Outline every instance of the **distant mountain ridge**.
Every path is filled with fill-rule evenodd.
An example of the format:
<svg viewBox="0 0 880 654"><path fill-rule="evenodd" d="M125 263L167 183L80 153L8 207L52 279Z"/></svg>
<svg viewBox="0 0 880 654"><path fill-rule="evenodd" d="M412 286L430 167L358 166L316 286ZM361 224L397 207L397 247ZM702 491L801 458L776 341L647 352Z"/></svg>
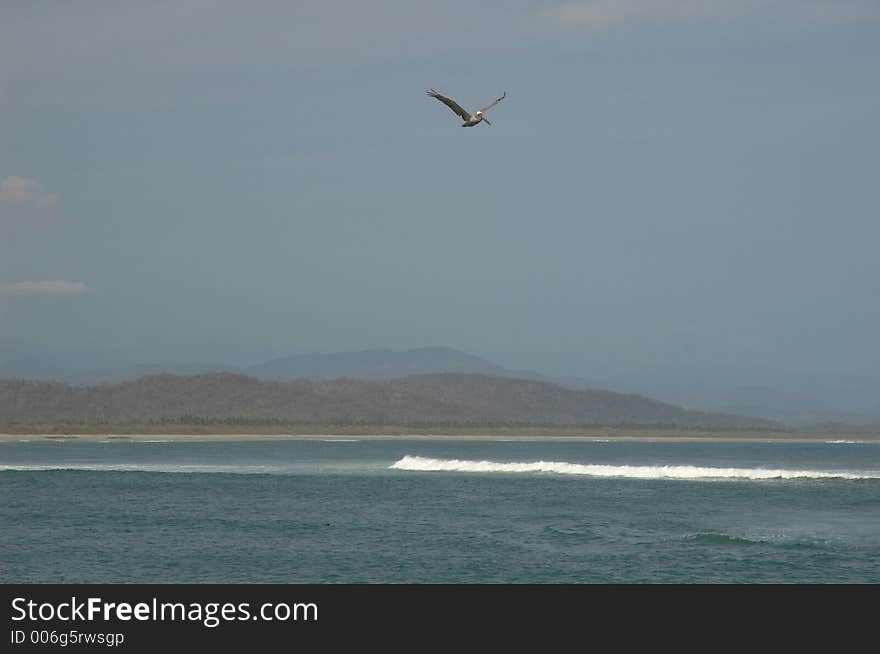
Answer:
<svg viewBox="0 0 880 654"><path fill-rule="evenodd" d="M376 424L439 423L495 424L500 423L571 426L582 425L631 425L742 429L778 428L776 424L759 419L691 411L640 396L603 391L578 391L545 382L474 374L446 373L413 376L387 380L354 379L265 381L239 374L216 373L190 376L162 374L119 383L90 386L71 386L63 383L16 380L0 380L0 421L69 420L142 421L185 417L275 419L318 423L345 422Z"/></svg>
<svg viewBox="0 0 880 654"><path fill-rule="evenodd" d="M504 368L481 357L446 347L424 347L401 351L379 348L350 352L303 354L275 359L242 369L242 373L266 380L295 379L330 379L344 377L360 379L393 379L415 375L454 372L532 379L542 377L534 371L515 371Z"/></svg>

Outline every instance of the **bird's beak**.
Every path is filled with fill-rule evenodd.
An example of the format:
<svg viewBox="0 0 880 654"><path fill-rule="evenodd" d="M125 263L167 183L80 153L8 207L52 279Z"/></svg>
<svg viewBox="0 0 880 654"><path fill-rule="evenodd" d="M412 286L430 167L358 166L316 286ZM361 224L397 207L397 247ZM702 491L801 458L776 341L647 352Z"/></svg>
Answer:
<svg viewBox="0 0 880 654"><path fill-rule="evenodd" d="M482 122L486 123L489 126L491 126L491 124L487 119L483 118Z"/></svg>

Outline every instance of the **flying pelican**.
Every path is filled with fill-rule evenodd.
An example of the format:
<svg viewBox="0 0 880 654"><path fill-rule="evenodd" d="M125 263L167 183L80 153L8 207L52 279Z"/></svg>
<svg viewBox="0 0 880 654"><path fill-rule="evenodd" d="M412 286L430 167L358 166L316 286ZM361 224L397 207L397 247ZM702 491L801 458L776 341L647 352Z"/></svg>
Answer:
<svg viewBox="0 0 880 654"><path fill-rule="evenodd" d="M426 92L429 96L437 99L449 107L453 112L459 116L465 121L461 127L471 127L483 122L491 126L491 123L485 118L483 114L506 97L506 90L503 95L479 110L473 115L464 110L461 106L451 99L446 97L432 89Z"/></svg>

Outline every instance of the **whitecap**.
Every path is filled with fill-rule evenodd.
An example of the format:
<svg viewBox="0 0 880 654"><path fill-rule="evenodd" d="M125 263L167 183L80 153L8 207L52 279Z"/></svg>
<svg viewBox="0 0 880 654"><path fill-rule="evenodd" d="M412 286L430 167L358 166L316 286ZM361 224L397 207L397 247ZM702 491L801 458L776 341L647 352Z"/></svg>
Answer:
<svg viewBox="0 0 880 654"><path fill-rule="evenodd" d="M880 471L857 472L852 471L800 470L791 469L716 467L685 465L623 465L574 463L561 461L507 462L446 459L439 459L409 455L391 464L390 468L402 470L489 473L552 473L564 475L581 475L601 477L618 477L638 479L735 479L756 480L779 479L880 479Z"/></svg>

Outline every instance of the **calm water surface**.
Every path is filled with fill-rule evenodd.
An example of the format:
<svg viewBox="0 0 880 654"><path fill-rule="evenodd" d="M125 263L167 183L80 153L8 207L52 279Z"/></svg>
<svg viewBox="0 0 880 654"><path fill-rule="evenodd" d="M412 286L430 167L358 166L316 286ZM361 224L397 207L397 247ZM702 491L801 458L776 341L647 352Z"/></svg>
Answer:
<svg viewBox="0 0 880 654"><path fill-rule="evenodd" d="M880 583L880 443L710 442L508 442L326 440L321 441L179 442L0 442L0 582L123 583L805 583Z"/></svg>

